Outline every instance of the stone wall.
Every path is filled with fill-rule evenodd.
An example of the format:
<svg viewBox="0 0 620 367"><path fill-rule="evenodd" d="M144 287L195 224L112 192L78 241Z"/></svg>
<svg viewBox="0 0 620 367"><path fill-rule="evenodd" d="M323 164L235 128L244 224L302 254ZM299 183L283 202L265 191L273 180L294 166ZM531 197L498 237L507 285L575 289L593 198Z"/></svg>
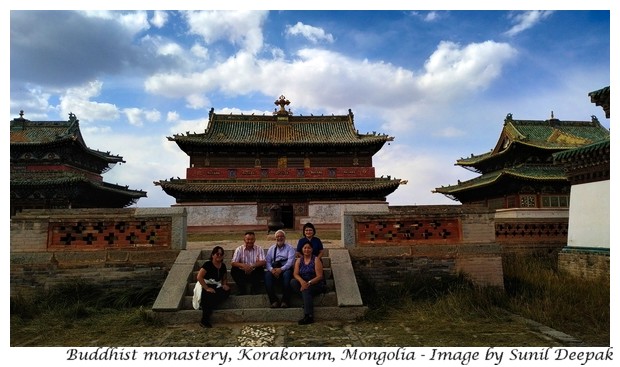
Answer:
<svg viewBox="0 0 620 367"><path fill-rule="evenodd" d="M79 279L112 287L128 287L161 286L179 251L186 248L186 211L176 208L160 208L128 209L26 210L11 218L10 258L10 273L11 295L36 292L62 282Z"/></svg>
<svg viewBox="0 0 620 367"><path fill-rule="evenodd" d="M578 248L569 246L563 249L558 255L558 265L560 269L578 277L592 280L603 279L609 280L610 274L610 256L609 249L595 248Z"/></svg>
<svg viewBox="0 0 620 367"><path fill-rule="evenodd" d="M435 206L390 207L390 212L373 214L365 213L345 212L343 216L342 237L343 243L350 251L356 275L372 282L375 286L392 285L418 273L432 277L451 276L464 272L476 285L503 287L502 248L495 242L494 221L494 212L481 208L445 205Z"/></svg>

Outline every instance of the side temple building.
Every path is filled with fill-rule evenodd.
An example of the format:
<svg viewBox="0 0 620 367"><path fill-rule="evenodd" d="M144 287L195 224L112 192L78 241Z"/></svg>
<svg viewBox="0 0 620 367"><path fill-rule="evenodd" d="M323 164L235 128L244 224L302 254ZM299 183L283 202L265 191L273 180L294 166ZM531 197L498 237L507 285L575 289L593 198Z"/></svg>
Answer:
<svg viewBox="0 0 620 367"><path fill-rule="evenodd" d="M103 182L102 175L116 164L125 162L121 156L91 149L86 144L81 133L78 120L74 114L70 113L68 121L31 121L24 118L22 111L19 117L10 121L10 197L11 215L26 209L117 208L123 208L134 204L142 197L146 197L146 192L139 190L132 190L125 186Z"/></svg>
<svg viewBox="0 0 620 367"><path fill-rule="evenodd" d="M452 185L436 188L433 192L442 194L465 205L476 205L494 209L527 208L569 208L570 182L563 166L554 164L554 154L595 143L609 138L610 132L593 116L591 121L562 121L551 116L549 120L514 120L512 114L508 114L505 119L503 128L493 149L489 152L460 159L455 164L480 174L478 177Z"/></svg>
<svg viewBox="0 0 620 367"><path fill-rule="evenodd" d="M187 208L189 229L209 228L237 226L263 228L276 217L284 228L300 228L303 223L310 221L323 227L339 228L342 210L361 210L388 211L386 197L407 181L389 177L376 177L372 158L386 143L394 140L391 136L375 133L359 134L354 126L354 114L323 116L294 116L286 107L291 103L283 96L274 102L278 106L272 115L217 114L211 108L208 124L204 133L178 134L168 138L189 156L189 166L186 171L186 177L153 182L177 200L175 205Z"/></svg>

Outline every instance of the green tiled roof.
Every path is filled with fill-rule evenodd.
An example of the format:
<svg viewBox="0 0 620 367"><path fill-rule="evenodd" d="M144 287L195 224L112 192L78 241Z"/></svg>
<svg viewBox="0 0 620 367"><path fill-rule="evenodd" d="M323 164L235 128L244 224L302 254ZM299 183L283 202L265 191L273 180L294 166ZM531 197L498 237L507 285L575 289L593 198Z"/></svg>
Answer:
<svg viewBox="0 0 620 367"><path fill-rule="evenodd" d="M68 144L78 144L84 152L88 154L111 163L125 162L121 156L116 155L112 155L108 152L103 152L91 149L87 147L82 137L79 126L79 120L75 119L75 115L71 115L70 121L30 121L22 117L11 120L10 125L10 139L11 149L16 148L34 150L38 146L42 146Z"/></svg>
<svg viewBox="0 0 620 367"><path fill-rule="evenodd" d="M94 181L83 175L76 172L62 171L11 171L10 176L10 184L12 188L29 186L31 187L44 186L51 187L49 186L65 187L71 185L83 183L90 185L94 189L98 191L112 192L132 198L146 197L146 192L141 190L132 190L127 188L129 187L98 181Z"/></svg>
<svg viewBox="0 0 620 367"><path fill-rule="evenodd" d="M577 148L567 150L557 153L553 154L554 161L558 162L570 160L580 157L584 155L596 154L600 153L608 155L610 150L610 137L597 142Z"/></svg>
<svg viewBox="0 0 620 367"><path fill-rule="evenodd" d="M535 166L521 165L512 168L504 169L484 174L471 180L460 182L456 185L453 185L437 188L432 192L446 194L452 194L469 190L483 188L495 184L500 178L509 177L522 180L549 181L566 181L567 179L563 168L558 166Z"/></svg>
<svg viewBox="0 0 620 367"><path fill-rule="evenodd" d="M508 151L512 144L524 145L551 152L575 148L596 142L609 137L610 133L594 116L592 121L563 121L553 118L549 120L513 120L510 113L504 121L504 127L495 148L489 152L457 160L457 165L466 166L474 166L488 159L495 159Z"/></svg>
<svg viewBox="0 0 620 367"><path fill-rule="evenodd" d="M382 146L385 142L394 140L389 135L375 133L359 134L354 127L353 115L319 116L291 116L225 115L211 113L208 126L204 133L179 134L167 138L181 145L252 146L271 146L275 144L283 146L332 145L336 146L359 145L375 145Z"/></svg>

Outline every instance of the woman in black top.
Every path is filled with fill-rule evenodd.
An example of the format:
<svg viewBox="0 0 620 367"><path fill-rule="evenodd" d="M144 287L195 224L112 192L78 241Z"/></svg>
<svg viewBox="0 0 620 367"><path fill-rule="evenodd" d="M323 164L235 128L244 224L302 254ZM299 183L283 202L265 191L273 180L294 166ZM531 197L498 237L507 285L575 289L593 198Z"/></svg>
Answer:
<svg viewBox="0 0 620 367"><path fill-rule="evenodd" d="M197 276L197 281L202 285L202 290L200 303L202 310L202 318L200 324L203 327L210 328L212 326L209 320L215 306L224 301L230 295L230 288L227 282L227 268L223 261L224 253L224 249L220 246L216 246L212 251L210 260L206 261L202 266Z"/></svg>

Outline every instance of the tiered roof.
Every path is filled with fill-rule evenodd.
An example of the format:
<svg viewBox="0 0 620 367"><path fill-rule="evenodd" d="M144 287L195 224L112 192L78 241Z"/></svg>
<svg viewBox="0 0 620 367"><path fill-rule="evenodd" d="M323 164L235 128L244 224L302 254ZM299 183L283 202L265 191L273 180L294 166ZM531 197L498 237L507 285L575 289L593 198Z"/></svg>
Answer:
<svg viewBox="0 0 620 367"><path fill-rule="evenodd" d="M524 182L531 181L554 183L568 182L563 167L553 166L553 154L579 147L585 146L609 137L609 132L593 115L591 121L561 121L552 117L548 120L514 120L509 113L504 121L504 126L496 145L490 152L459 159L456 164L480 173L479 177L453 185L437 188L432 192L441 193L456 200L460 197L467 195L473 190L486 189L504 179L510 178Z"/></svg>
<svg viewBox="0 0 620 367"><path fill-rule="evenodd" d="M26 153L30 153L43 150L52 151L58 147L64 146L79 150L80 154L88 156L90 161L95 163L101 173L110 169L111 165L118 163L125 163L122 157L117 155L111 155L110 152L104 152L88 148L82 136L79 125L79 121L74 114L69 114L69 121L31 121L23 118L23 110L18 118L13 119L10 124L11 161L16 161L22 158L17 154Z"/></svg>
<svg viewBox="0 0 620 367"><path fill-rule="evenodd" d="M393 137L383 134L372 133L360 134L354 127L354 116L350 109L347 115L315 116L295 116L284 107L291 103L282 96L274 103L281 107L271 115L217 114L211 108L208 125L204 133L178 134L167 139L176 143L188 156L200 152L214 152L221 155L225 152L257 152L268 153L278 151L286 151L295 152L301 149L317 154L331 154L342 151L361 152L365 155L374 155L386 142L393 141ZM246 201L279 200L285 197L301 200L382 200L407 181L390 178L377 178L373 177L342 179L332 177L319 179L303 178L294 179L272 178L265 178L258 180L197 180L173 179L153 182L168 194L176 198L177 202L206 201Z"/></svg>
<svg viewBox="0 0 620 367"><path fill-rule="evenodd" d="M139 190L131 190L127 187L103 182L101 174L109 170L114 164L125 162L121 156L87 148L79 127L79 121L74 114L69 114L69 121L31 121L24 118L22 111L19 117L10 121L11 169L10 178L12 207L22 205L29 201L35 206L39 200L42 207L48 201L70 202L73 207L122 207L134 204L140 197L146 197L146 192Z"/></svg>

